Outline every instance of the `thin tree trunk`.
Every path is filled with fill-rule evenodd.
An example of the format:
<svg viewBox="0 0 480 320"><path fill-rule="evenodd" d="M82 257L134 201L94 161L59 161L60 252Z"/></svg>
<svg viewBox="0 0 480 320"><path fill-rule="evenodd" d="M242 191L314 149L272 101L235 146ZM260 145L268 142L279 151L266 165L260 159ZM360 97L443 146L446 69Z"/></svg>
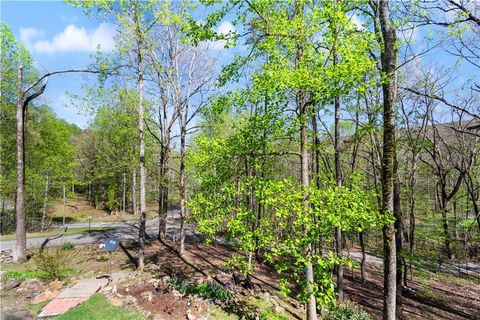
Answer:
<svg viewBox="0 0 480 320"><path fill-rule="evenodd" d="M126 212L126 173L123 173L123 192L122 207L122 211L124 215Z"/></svg>
<svg viewBox="0 0 480 320"><path fill-rule="evenodd" d="M366 279L365 274L366 256L364 238L364 234L362 230L360 233L359 231L359 240L361 249L361 253L362 255L360 267L361 275L361 282L364 283Z"/></svg>
<svg viewBox="0 0 480 320"><path fill-rule="evenodd" d="M17 175L16 198L16 244L13 259L15 263L26 261L26 235L25 212L24 192L25 178L25 174L24 131L24 118L23 101L24 95L22 86L23 84L23 66L18 67L18 90L17 107L16 120L17 124L16 133L17 163Z"/></svg>
<svg viewBox="0 0 480 320"><path fill-rule="evenodd" d="M143 40L137 38L137 52L138 74L138 85L139 95L138 106L139 120L138 124L139 130L139 147L140 169L140 214L139 237L139 253L137 269L141 272L143 271L145 263L144 261L145 257L145 239L146 217L146 190L145 192L146 178L145 153L144 122L144 90L143 67L143 59L142 52ZM141 37L141 33L138 18L136 15L136 7L134 17L136 25L137 37Z"/></svg>
<svg viewBox="0 0 480 320"><path fill-rule="evenodd" d="M382 171L382 214L389 215L394 212L393 197L394 169L394 162L396 145L395 138L395 113L396 89L396 79L395 75L397 55L396 42L396 34L390 16L388 2L387 0L380 0L378 4L378 10L382 39L381 43L382 47L381 50L382 70L385 76L385 79L382 85L383 97L383 148ZM384 285L383 320L396 320L396 262L395 225L392 223L383 228L384 268Z"/></svg>
<svg viewBox="0 0 480 320"><path fill-rule="evenodd" d="M41 229L42 233L45 229L45 223L47 207L48 198L49 182L49 176L47 173L46 177L45 190L44 197L44 201L42 214Z"/></svg>
<svg viewBox="0 0 480 320"><path fill-rule="evenodd" d="M301 167L301 180L304 191L304 208L306 214L310 209L309 196L309 167L308 140L306 119L308 108L306 98L306 94L303 90L299 90L297 97L300 123L300 145ZM307 301L307 320L316 320L317 318L316 298L313 292L314 278L314 273L312 257L313 255L313 249L311 245L308 245L306 249L306 280L309 297ZM304 43L297 43L296 61L297 63L303 60ZM304 12L304 4L299 0L295 5L295 16L303 16Z"/></svg>
<svg viewBox="0 0 480 320"><path fill-rule="evenodd" d="M136 178L137 175L136 170L137 169L133 168L132 177L132 212L135 216L138 212L137 207L137 195L136 191L137 187Z"/></svg>
<svg viewBox="0 0 480 320"><path fill-rule="evenodd" d="M394 164L393 173L394 177L393 196L394 216L395 220L394 224L395 228L395 243L397 256L396 261L396 315L397 319L402 319L402 274L403 270L404 260L402 253L403 245L402 239L403 231L403 221L401 208L400 187L400 180L398 172L398 164L396 151L394 157Z"/></svg>
<svg viewBox="0 0 480 320"><path fill-rule="evenodd" d="M63 202L62 219L62 227L65 228L66 219L65 214L66 216L66 189L64 185L63 187Z"/></svg>
<svg viewBox="0 0 480 320"><path fill-rule="evenodd" d="M186 208L186 184L185 161L185 149L186 129L184 119L184 115L180 115L179 118L181 122L180 145L180 168L179 172L180 188L180 220L181 218L180 227L180 255L183 255L185 251L185 230Z"/></svg>
<svg viewBox="0 0 480 320"><path fill-rule="evenodd" d="M340 99L338 95L334 99L334 118L335 116L334 125L334 144L335 152L334 156L335 160L335 175L336 185L341 188L342 184L341 165L340 160L340 130L339 126L340 122ZM343 300L343 273L344 269L342 264L338 264L336 267L337 285L338 300L341 301ZM340 227L335 227L335 239L336 251L337 257L342 258L342 232ZM334 51L334 66L338 63L337 59L338 59L337 55Z"/></svg>

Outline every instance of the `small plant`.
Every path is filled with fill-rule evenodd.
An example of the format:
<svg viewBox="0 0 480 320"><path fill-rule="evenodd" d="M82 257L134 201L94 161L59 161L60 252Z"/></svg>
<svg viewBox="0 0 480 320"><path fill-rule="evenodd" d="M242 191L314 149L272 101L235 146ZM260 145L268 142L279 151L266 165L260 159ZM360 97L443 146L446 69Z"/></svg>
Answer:
<svg viewBox="0 0 480 320"><path fill-rule="evenodd" d="M197 285L188 284L178 279L171 279L170 284L178 291L183 295L187 295L192 294L197 295L203 298L208 299L217 300L223 302L230 300L233 294L226 286L222 286L216 282L206 283L201 284Z"/></svg>
<svg viewBox="0 0 480 320"><path fill-rule="evenodd" d="M70 242L64 242L62 246L62 250L69 251L73 250L75 248L75 244L74 244Z"/></svg>
<svg viewBox="0 0 480 320"><path fill-rule="evenodd" d="M73 251L63 250L63 248L57 248L55 249L42 251L33 256L33 260L42 278L46 280L53 280L60 279L65 277L66 271L74 256Z"/></svg>
<svg viewBox="0 0 480 320"><path fill-rule="evenodd" d="M285 316L277 313L272 310L268 309L263 311L262 312L260 315L260 320L288 320L288 317Z"/></svg>
<svg viewBox="0 0 480 320"><path fill-rule="evenodd" d="M337 306L332 310L327 315L326 319L333 320L370 320L372 319L370 315L355 304L350 302L346 302L348 303L343 303Z"/></svg>

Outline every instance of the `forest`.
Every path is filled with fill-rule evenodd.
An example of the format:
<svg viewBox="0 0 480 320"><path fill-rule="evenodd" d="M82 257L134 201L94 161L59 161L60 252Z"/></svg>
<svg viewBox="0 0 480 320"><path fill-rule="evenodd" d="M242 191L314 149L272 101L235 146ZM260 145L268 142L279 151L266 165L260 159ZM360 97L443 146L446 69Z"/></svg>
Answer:
<svg viewBox="0 0 480 320"><path fill-rule="evenodd" d="M15 234L13 262L18 265L30 259L27 234L65 227L76 220L65 216L66 200L72 211L80 200L104 215L138 222L130 250L135 259L134 269L142 274L151 262L149 255L151 243L169 243L180 258L188 254L192 231L207 249L226 245L231 251L224 268L240 273L248 285L261 268L270 268L283 295L296 300L302 309L301 319L320 319L353 298L350 287L352 274L360 287L372 278L368 255L380 256L379 283L382 296L379 312L370 316L386 319L417 319L403 307L413 293L413 285L424 272L444 273L477 287L480 281L480 2L473 0L410 1L364 0L259 0L141 1L65 0L65 4L91 19L112 25L116 32L114 50L92 52L90 64L45 72L7 24L1 23L0 189L1 235ZM81 73L86 79L78 84L83 94L70 94L70 99L92 118L86 129L58 116L42 97L50 78ZM418 319L478 319L480 312L478 296L469 291L473 306L453 316L437 317L427 312ZM169 232L169 213L178 214L178 232ZM445 299L455 293L446 284ZM335 319L365 319L352 316ZM146 228L153 222L155 231Z"/></svg>

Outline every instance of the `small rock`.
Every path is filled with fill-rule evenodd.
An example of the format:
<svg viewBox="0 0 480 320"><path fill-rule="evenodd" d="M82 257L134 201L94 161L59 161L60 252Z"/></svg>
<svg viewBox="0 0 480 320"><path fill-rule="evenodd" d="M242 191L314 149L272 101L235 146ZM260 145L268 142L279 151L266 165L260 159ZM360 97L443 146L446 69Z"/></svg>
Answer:
<svg viewBox="0 0 480 320"><path fill-rule="evenodd" d="M48 287L53 290L58 290L63 286L62 282L61 282L57 280L58 281L53 281L48 284Z"/></svg>
<svg viewBox="0 0 480 320"><path fill-rule="evenodd" d="M111 298L110 299L110 303L115 306L119 307L123 306L123 301L124 303L123 299L121 299L117 297L113 297Z"/></svg>
<svg viewBox="0 0 480 320"><path fill-rule="evenodd" d="M14 279L10 279L5 282L5 290L10 290L15 288L19 286L23 282Z"/></svg>
<svg viewBox="0 0 480 320"><path fill-rule="evenodd" d="M163 277L162 276L162 281L165 283L169 282L170 280L171 282L171 277L167 275Z"/></svg>
<svg viewBox="0 0 480 320"><path fill-rule="evenodd" d="M279 305L275 305L274 309L273 307L274 312L279 313L284 313L285 311L285 309Z"/></svg>
<svg viewBox="0 0 480 320"><path fill-rule="evenodd" d="M145 268L147 270L151 272L159 271L160 269L160 267L159 266L152 263L148 264Z"/></svg>
<svg viewBox="0 0 480 320"><path fill-rule="evenodd" d="M132 296L127 296L126 298L126 302L129 304L135 304L137 302L137 298L136 298Z"/></svg>
<svg viewBox="0 0 480 320"><path fill-rule="evenodd" d="M196 320L196 317L192 314L189 312L190 310L187 312L187 319L190 320Z"/></svg>
<svg viewBox="0 0 480 320"><path fill-rule="evenodd" d="M59 293L57 290L52 290L48 289L42 293L35 296L32 300L32 304L37 304L54 299Z"/></svg>
<svg viewBox="0 0 480 320"><path fill-rule="evenodd" d="M268 299L266 300L270 299L271 295L270 292L266 291L264 291L264 295L263 293L265 299Z"/></svg>

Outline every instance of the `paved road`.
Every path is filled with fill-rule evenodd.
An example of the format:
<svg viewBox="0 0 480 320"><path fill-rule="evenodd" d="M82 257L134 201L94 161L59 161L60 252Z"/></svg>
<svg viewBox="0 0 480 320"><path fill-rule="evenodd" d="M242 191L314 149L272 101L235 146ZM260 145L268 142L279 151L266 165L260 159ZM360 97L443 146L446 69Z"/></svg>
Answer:
<svg viewBox="0 0 480 320"><path fill-rule="evenodd" d="M109 230L60 237L49 241L47 246L59 246L66 242L70 242L76 245L101 243L105 238L114 236L123 241L130 240L138 240L138 221L125 221L123 222L101 222L91 223L91 228L100 227L110 227L113 229ZM437 269L454 274L460 273L466 275L475 276L480 278L480 264L476 263L471 263L459 265L449 262L444 262L439 266L430 266L431 271ZM168 211L167 220L167 237L179 240L180 218L178 210L173 209ZM147 238L154 239L158 234L158 218L147 220L146 227ZM193 232L195 226L191 225L187 225L186 242L194 242L201 241L201 238ZM379 266L383 266L383 259L372 254L366 253L366 263L370 265ZM48 237L27 239L27 248L32 248L39 247ZM12 249L15 245L15 240L0 241L0 251ZM359 262L361 261L361 252L352 250L349 257ZM88 222L86 223L76 223L67 225L71 228L75 228L88 227Z"/></svg>
<svg viewBox="0 0 480 320"><path fill-rule="evenodd" d="M138 221L125 221L123 222L101 222L91 223L91 228L102 227L109 227L113 229L102 231L65 236L58 238L54 236L48 237L33 238L27 239L27 248L32 248L39 247L47 238L56 238L49 241L48 242L47 246L59 246L66 242L70 242L76 245L99 243L106 238L114 236L123 241L128 240L138 240ZM179 234L179 215L178 210L169 210L167 218L167 232L170 238ZM146 227L147 238L155 238L158 233L158 218L156 218L147 220ZM15 245L16 240L0 241L0 251L12 249ZM67 225L70 228L88 227L88 222L86 223L75 223Z"/></svg>

